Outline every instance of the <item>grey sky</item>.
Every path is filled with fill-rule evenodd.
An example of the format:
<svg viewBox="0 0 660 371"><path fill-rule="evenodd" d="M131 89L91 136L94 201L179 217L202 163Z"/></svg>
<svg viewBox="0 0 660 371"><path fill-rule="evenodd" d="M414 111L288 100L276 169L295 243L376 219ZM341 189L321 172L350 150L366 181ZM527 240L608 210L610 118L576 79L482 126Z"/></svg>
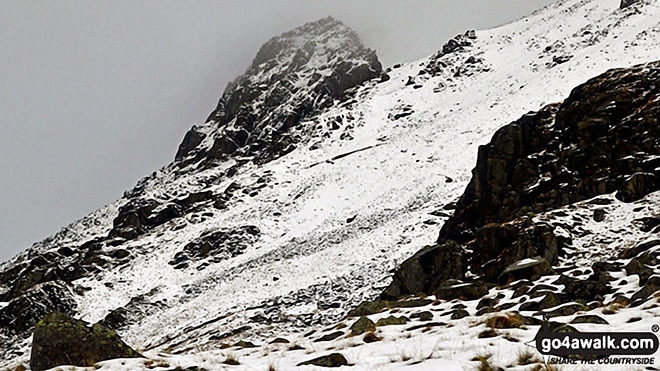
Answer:
<svg viewBox="0 0 660 371"><path fill-rule="evenodd" d="M483 29L514 20L554 0L388 0L352 1L337 0L143 1L15 1L2 2L0 14L0 231L0 260L6 259L85 214L118 198L140 178L170 161L183 135L193 123L203 121L215 105L226 83L245 70L261 45L271 37L312 20L332 15L357 31L366 45L375 49L384 65L414 60L433 53L450 37L469 28Z"/></svg>

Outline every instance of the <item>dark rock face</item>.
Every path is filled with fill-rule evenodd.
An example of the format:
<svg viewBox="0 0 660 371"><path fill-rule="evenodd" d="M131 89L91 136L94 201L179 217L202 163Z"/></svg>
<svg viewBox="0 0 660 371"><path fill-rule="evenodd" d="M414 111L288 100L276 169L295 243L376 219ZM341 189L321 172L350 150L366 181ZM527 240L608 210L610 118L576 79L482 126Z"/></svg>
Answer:
<svg viewBox="0 0 660 371"><path fill-rule="evenodd" d="M622 9L627 7L640 1L641 0L621 0L620 7Z"/></svg>
<svg viewBox="0 0 660 371"><path fill-rule="evenodd" d="M368 80L382 76L382 67L374 51L363 47L356 33L335 19L327 18L303 26L274 38L262 46L247 72L228 85L216 108L202 127L193 127L185 136L176 155L176 160L185 165L204 159L209 160L223 159L230 155L254 156L256 161L265 162L290 152L300 138L299 134L290 132L304 119L319 109L333 104L333 100L350 94L349 90ZM206 146L202 143L213 143Z"/></svg>
<svg viewBox="0 0 660 371"><path fill-rule="evenodd" d="M225 229L218 231L208 233L202 236L198 240L188 243L181 251L177 253L169 264L175 266L175 268L184 268L188 266L191 261L198 261L210 257L216 262L234 257L241 254L258 239L261 233L259 229L255 226L244 226L233 229Z"/></svg>
<svg viewBox="0 0 660 371"><path fill-rule="evenodd" d="M10 289L0 295L0 300L8 301L19 297L35 286L46 282L61 281L67 283L102 269L112 261L116 265L121 265L127 261L130 253L126 250L108 245L107 241L102 238L88 241L79 246L73 248L63 247L55 251L49 251L35 254L31 257L1 273L0 274L0 284Z"/></svg>
<svg viewBox="0 0 660 371"><path fill-rule="evenodd" d="M458 202L453 216L443 225L436 245L425 248L403 263L383 297L388 298L423 292L429 294L437 288L437 284L447 279L463 279L467 271L489 282L497 282L501 272L517 260L539 256L554 265L568 241L555 235L552 228L541 223L535 223L525 215L549 210L615 191L617 198L625 202L635 201L660 188L660 98L660 61L624 69L613 69L575 88L563 103L550 105L537 112L531 113L497 131L489 144L480 147L472 179ZM567 282L590 297L608 290L606 279L597 277L584 282ZM645 277L649 272L640 256L625 269Z"/></svg>
<svg viewBox="0 0 660 371"><path fill-rule="evenodd" d="M522 259L539 257L552 264L557 264L559 255L567 243L564 238L556 236L550 226L541 223L535 224L527 217L507 223L490 223L478 229L476 235L471 241L463 245L453 240L447 240L421 250L403 263L400 269L395 273L393 282L381 296L387 300L409 294L425 293L430 294L436 292L446 280L453 279L463 280L467 271L471 272L487 282L497 283L502 279L501 274L507 267Z"/></svg>
<svg viewBox="0 0 660 371"><path fill-rule="evenodd" d="M625 69L612 70L576 88L560 106L551 105L536 113L529 114L517 121L498 130L489 144L480 148L476 167L473 171L473 178L458 203L454 216L442 227L440 239L450 238L462 242L472 237L475 228L490 222L511 220L529 212L540 212L593 197L601 194L619 191L620 199L625 201L637 199L659 188L656 180L658 164L655 160L660 154L658 117L660 106L656 98L660 87L660 62Z"/></svg>
<svg viewBox="0 0 660 371"><path fill-rule="evenodd" d="M139 295L132 298L125 306L116 308L106 315L104 319L98 323L116 331L125 328L125 327L138 322L149 313L164 307L167 303L153 300L151 297L159 292L156 288L148 293Z"/></svg>
<svg viewBox="0 0 660 371"><path fill-rule="evenodd" d="M10 301L6 307L0 309L0 329L8 333L21 334L32 329L35 324L48 313L56 311L72 314L76 308L76 304L73 293L65 283L60 281L51 281L33 287L20 296Z"/></svg>
<svg viewBox="0 0 660 371"><path fill-rule="evenodd" d="M130 201L125 205L119 208L119 214L113 221L113 228L110 232L109 237L118 237L130 240L144 233L149 229L163 224L173 219L183 216L186 208L190 208L200 196L196 195L191 195L171 203L161 204L156 201L137 198ZM206 194L206 191L199 194Z"/></svg>
<svg viewBox="0 0 660 371"><path fill-rule="evenodd" d="M73 319L65 314L58 312L52 312L46 316L36 325L33 337L30 363L32 370L43 370L62 365L93 366L97 362L118 358L137 358L143 357L121 340L118 335L102 325L96 324L90 327L86 322Z"/></svg>
<svg viewBox="0 0 660 371"><path fill-rule="evenodd" d="M383 298L388 299L401 297L408 294L427 293L433 292L440 282L450 279L463 279L467 264L467 254L464 247L453 241L446 241L448 242L426 247L404 262L399 270L395 273L393 282L382 295Z"/></svg>

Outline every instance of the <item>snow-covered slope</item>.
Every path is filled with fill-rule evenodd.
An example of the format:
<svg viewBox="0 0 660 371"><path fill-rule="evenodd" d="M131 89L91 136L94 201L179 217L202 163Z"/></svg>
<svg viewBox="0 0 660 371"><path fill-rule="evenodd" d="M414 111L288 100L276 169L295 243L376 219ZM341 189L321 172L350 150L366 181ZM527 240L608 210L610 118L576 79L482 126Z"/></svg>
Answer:
<svg viewBox="0 0 660 371"><path fill-rule="evenodd" d="M375 297L391 282L391 271L423 246L435 242L439 228L450 212L442 208L460 195L467 184L477 156L477 146L486 143L497 129L530 111L563 99L578 84L613 67L624 67L660 58L660 3L643 0L621 11L618 0L561 0L521 20L491 30L470 32L458 36L428 58L388 69L386 75L372 79L303 115L295 115L300 122L285 131L300 130L300 134L267 162L256 152L227 153L225 146L221 156L203 156L235 123L229 123L219 135L214 131L219 120L202 125L203 139L190 141L176 161L144 179L122 199L73 224L1 266L4 300L18 300L32 284L58 279L72 288L75 305L66 307L77 317L92 322L104 320L116 328L125 341L150 358L165 358L168 363L218 368L222 366L209 359L222 353L219 345L240 339L262 341L276 337L295 338L315 328L336 322L359 303ZM359 347L348 357L363 368L405 366L424 368L424 364L390 363L391 354L418 342L421 355L431 338L421 336L388 345L373 345L362 353ZM2 366L28 361L30 339L26 335L2 331ZM289 369L310 354L283 352L282 369ZM245 364L267 365L269 356L254 352ZM66 261L79 255L68 251L85 251L85 265L67 266ZM48 262L49 269L36 275L23 274L37 263ZM457 334L439 329L428 333L449 342ZM439 365L456 355L450 351L433 357ZM461 336L470 332L459 322L453 327ZM469 355L463 350L454 366L460 367ZM305 76L313 75L316 66L306 65ZM326 349L310 344L307 353Z"/></svg>

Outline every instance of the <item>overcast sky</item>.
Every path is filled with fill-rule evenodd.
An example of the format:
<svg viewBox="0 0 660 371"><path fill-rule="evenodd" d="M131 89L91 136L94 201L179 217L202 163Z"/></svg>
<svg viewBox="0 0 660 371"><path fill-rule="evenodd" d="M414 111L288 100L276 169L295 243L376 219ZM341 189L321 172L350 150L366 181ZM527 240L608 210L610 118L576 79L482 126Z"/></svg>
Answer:
<svg viewBox="0 0 660 371"><path fill-rule="evenodd" d="M202 122L214 107L227 82L246 70L259 47L271 37L310 21L332 15L357 31L366 45L375 49L384 65L414 60L432 54L450 37L469 28L488 28L514 20L554 0L380 0L360 1L350 0L124 1L36 1L6 0L0 7L0 260L5 260L91 211L117 199L141 177L171 161L184 134L194 123Z"/></svg>

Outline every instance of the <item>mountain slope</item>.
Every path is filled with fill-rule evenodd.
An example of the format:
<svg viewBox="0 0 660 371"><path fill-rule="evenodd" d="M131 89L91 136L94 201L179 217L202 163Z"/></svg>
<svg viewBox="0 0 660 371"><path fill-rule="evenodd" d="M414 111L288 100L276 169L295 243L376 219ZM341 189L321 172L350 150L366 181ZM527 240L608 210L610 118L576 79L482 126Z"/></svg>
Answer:
<svg viewBox="0 0 660 371"><path fill-rule="evenodd" d="M3 366L27 361L29 353L29 330L15 332L20 321L27 330L40 312L17 321L17 313L37 302L55 305L55 298L66 298L61 308L88 322L102 321L115 328L126 342L151 358L165 353L172 364L201 362L205 354L218 354L220 344L238 339L264 339L301 332L337 321L360 302L374 298L391 283L391 271L420 248L436 240L439 227L452 211L443 207L456 200L470 180L470 171L477 159L477 146L488 142L493 132L524 114L565 98L576 85L611 68L628 66L656 59L660 54L660 7L654 1L641 1L621 10L617 1L564 0L517 21L489 31L469 31L447 42L440 51L427 58L387 70L381 78L379 68L371 53L358 46L350 50L354 69L370 71L348 84L363 84L318 95L327 102L296 109L271 110L267 94L240 100L254 105L255 117L227 113L227 101L244 86L258 86L265 82L252 66L245 78L230 86L210 120L187 134L174 162L142 180L120 200L75 223L0 267L3 305L0 313L3 341ZM303 78L289 82L300 89L283 100L297 103L299 94L307 96L315 90L299 86L321 68L308 62L299 65ZM317 27L330 22L330 34L339 35L340 44L355 45L352 34L331 21L319 21ZM284 126L273 125L271 114L295 117ZM287 53L283 66L294 65L295 53ZM347 68L322 58L335 71ZM254 355L255 367L268 361ZM249 134L245 141L234 136L244 131Z"/></svg>

